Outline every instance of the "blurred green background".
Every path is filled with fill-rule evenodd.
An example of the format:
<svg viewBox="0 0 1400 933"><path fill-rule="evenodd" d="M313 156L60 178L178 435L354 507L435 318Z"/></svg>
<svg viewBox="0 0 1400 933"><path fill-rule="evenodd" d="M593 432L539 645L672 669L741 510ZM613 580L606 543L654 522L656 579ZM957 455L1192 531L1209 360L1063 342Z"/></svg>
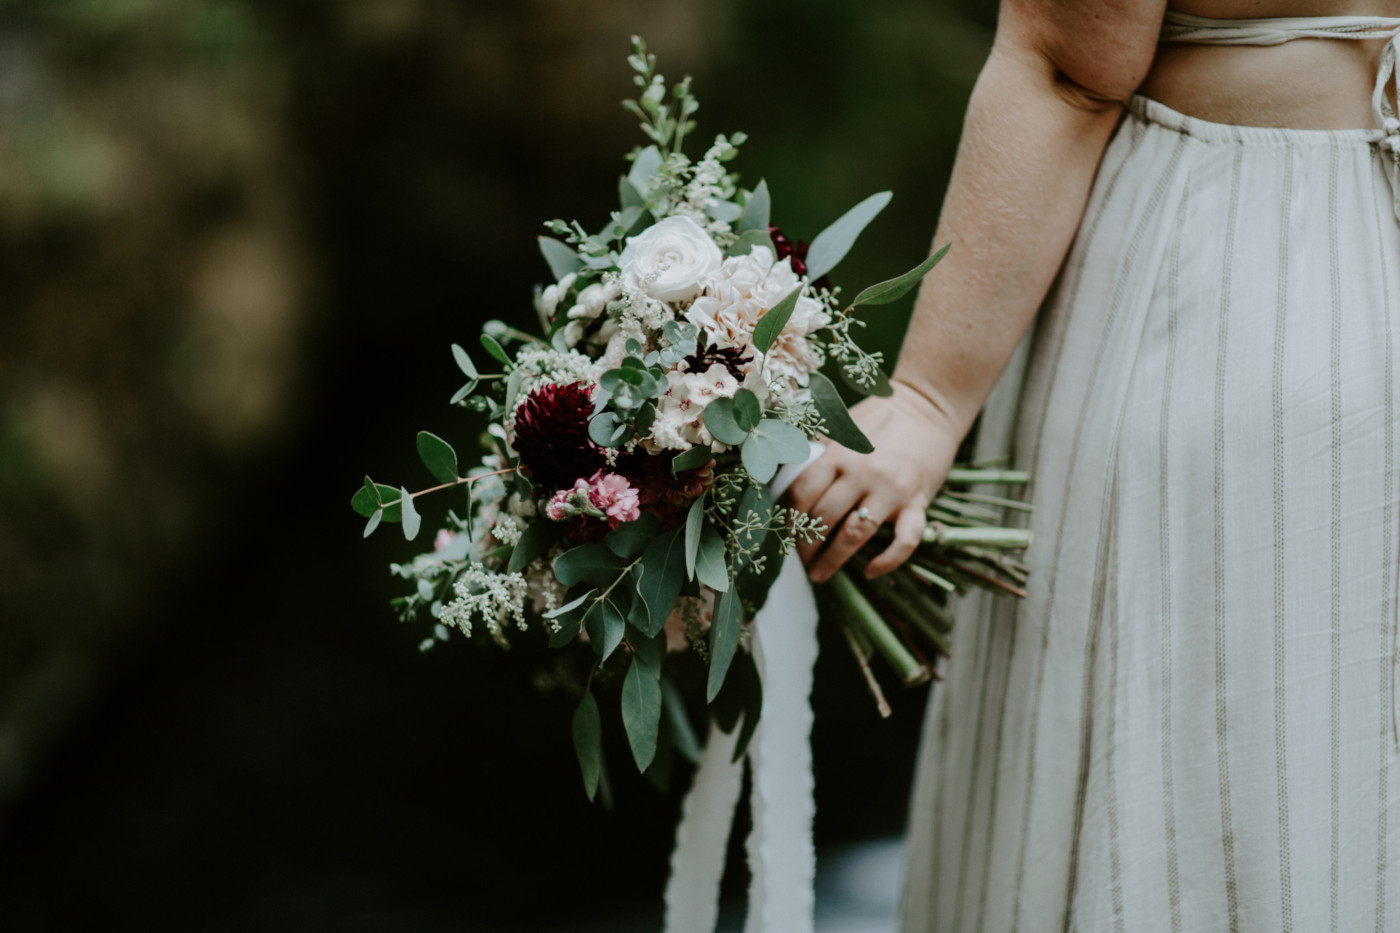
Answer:
<svg viewBox="0 0 1400 933"><path fill-rule="evenodd" d="M626 37L643 34L671 80L690 72L701 105L695 155L716 132L749 132L737 169L774 189L774 221L806 240L864 195L890 188L897 196L835 276L853 288L902 272L926 255L970 86L991 42L991 0L769 0L589 0L0 0L0 922L6 930L469 930L606 929L616 917L656 918L685 769L665 794L616 767L613 811L585 802L568 740L569 701L532 685L540 656L453 643L420 656L421 631L395 623L386 601L400 591L386 567L414 550L390 534L364 541L347 500L363 475L424 481L412 437L427 428L467 448L480 425L445 403L460 382L447 347L472 342L487 317L530 326L530 289L548 274L533 245L542 220L562 215L597 227L611 207L623 154L642 138L617 102L631 93ZM895 718L880 722L841 643L825 634L817 674L818 848L900 833L925 692L894 693ZM909 302L873 319L864 343L894 352ZM726 892L743 894L742 856L736 847Z"/></svg>

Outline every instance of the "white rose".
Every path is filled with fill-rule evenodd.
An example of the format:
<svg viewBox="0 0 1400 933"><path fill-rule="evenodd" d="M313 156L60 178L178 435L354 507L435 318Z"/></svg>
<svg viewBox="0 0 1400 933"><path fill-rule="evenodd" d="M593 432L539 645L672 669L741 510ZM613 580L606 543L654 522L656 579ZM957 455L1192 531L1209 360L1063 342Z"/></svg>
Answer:
<svg viewBox="0 0 1400 933"><path fill-rule="evenodd" d="M628 240L619 262L624 284L631 288L639 288L649 296L662 301L679 302L690 300L700 293L704 283L721 265L722 255L712 239L696 222L685 216L672 216L661 221Z"/></svg>

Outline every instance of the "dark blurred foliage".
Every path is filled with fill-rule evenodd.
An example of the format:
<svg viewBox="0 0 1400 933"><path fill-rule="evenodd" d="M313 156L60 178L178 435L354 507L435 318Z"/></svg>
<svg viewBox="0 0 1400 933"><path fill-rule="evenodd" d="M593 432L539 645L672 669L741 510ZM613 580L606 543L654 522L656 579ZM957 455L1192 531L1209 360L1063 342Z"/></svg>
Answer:
<svg viewBox="0 0 1400 933"><path fill-rule="evenodd" d="M762 173L775 191L775 220L805 240L866 193L891 188L897 197L836 275L854 287L913 266L928 247L968 91L990 41L990 0L834 2L335 0L0 0L0 916L5 928L518 930L605 925L634 903L639 918L656 917L684 767L666 794L626 771L621 737L613 736L615 810L585 802L568 743L568 699L532 686L542 654L452 644L420 656L418 631L392 621L387 563L413 551L387 533L363 543L347 499L365 471L392 483L424 481L412 434L426 427L467 448L480 425L445 403L457 385L448 345L469 342L490 316L528 327L531 286L548 274L533 245L541 220L562 215L595 227L610 209L623 152L641 138L616 101L630 93L626 36L645 34L667 76L695 75L701 137L742 128L752 136L737 164L751 184ZM880 723L840 642L824 635L815 703L819 846L900 832L924 693L899 694L895 719ZM866 344L894 351L908 303L872 322ZM742 892L742 857L736 847L729 888Z"/></svg>

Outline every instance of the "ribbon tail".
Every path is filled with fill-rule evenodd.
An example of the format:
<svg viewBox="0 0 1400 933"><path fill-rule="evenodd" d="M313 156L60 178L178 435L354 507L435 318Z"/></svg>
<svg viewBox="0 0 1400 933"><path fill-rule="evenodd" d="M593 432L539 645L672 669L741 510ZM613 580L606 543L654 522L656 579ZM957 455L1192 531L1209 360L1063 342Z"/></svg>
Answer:
<svg viewBox="0 0 1400 933"><path fill-rule="evenodd" d="M713 933L718 917L720 883L724 870L732 821L741 790L744 761L731 762L739 730L727 734L712 725L691 788L683 802L681 819L677 827L675 847L670 860L670 875L664 894L663 933Z"/></svg>
<svg viewBox="0 0 1400 933"><path fill-rule="evenodd" d="M817 649L817 605L804 569L795 552L790 552L753 627L753 653L763 683L762 718L750 745L752 829L746 845L751 876L746 933L810 933L814 928L815 851L813 842L814 786L810 740L813 718L810 700Z"/></svg>

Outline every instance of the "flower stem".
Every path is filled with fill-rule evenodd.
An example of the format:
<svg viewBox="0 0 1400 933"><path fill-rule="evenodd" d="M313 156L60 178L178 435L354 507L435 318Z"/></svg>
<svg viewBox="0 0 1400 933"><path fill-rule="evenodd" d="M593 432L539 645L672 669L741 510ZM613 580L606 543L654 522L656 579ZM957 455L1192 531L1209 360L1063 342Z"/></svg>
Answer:
<svg viewBox="0 0 1400 933"><path fill-rule="evenodd" d="M833 592L849 611L849 617L854 624L860 627L881 655L899 675L906 685L917 683L927 679L929 672L909 651L884 621L879 613L845 572L839 569L828 582Z"/></svg>

